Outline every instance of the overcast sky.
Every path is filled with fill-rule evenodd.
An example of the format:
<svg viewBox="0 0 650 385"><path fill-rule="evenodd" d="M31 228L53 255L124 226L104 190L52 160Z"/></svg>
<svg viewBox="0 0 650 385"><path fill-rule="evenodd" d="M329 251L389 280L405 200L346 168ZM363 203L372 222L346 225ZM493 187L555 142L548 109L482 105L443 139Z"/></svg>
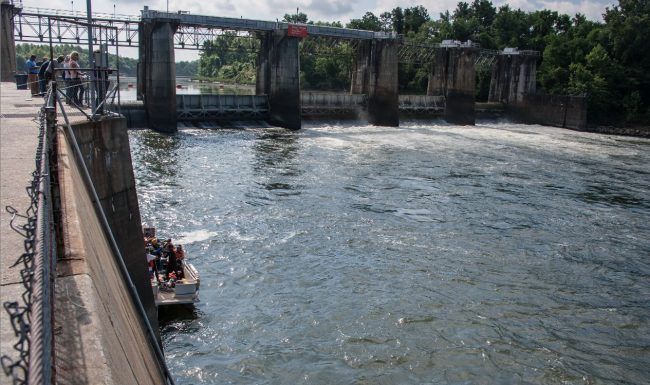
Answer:
<svg viewBox="0 0 650 385"><path fill-rule="evenodd" d="M405 8L422 4L433 18L438 18L439 13L456 8L457 0L278 0L168 0L169 10L173 12L180 10L188 11L194 14L212 15L267 20L281 19L285 13L295 13L297 8L308 15L310 20L329 21L340 21L344 24L353 18L360 18L365 12L370 11L378 15L382 12L389 11L397 6ZM613 0L492 0L496 7L507 3L513 8L520 8L526 11L549 9L572 15L579 12L594 20L601 20L605 8L618 2ZM92 4L93 12L110 13L137 15L144 5L148 5L150 9L165 10L168 2L164 0L155 0L144 2L125 0L110 0L100 1L94 0ZM34 7L71 10L86 12L86 1L52 0L45 2L41 0L23 0L23 7ZM176 50L176 60L193 60L197 54L186 50ZM121 49L121 53L135 57L137 52L125 52ZM471 3L472 0L464 0Z"/></svg>

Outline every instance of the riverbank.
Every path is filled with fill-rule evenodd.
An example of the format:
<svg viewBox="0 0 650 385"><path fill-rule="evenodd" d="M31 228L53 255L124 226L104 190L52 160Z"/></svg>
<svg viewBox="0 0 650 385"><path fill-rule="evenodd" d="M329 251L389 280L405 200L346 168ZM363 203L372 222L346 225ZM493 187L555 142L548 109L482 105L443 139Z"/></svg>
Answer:
<svg viewBox="0 0 650 385"><path fill-rule="evenodd" d="M626 127L604 126L593 126L581 131L613 135L631 136L645 138L650 138L650 126L638 126Z"/></svg>

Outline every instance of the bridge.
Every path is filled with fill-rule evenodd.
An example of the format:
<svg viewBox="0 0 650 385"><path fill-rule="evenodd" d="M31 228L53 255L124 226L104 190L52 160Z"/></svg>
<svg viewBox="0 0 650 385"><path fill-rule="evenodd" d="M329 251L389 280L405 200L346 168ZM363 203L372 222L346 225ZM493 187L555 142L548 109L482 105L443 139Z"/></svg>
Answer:
<svg viewBox="0 0 650 385"><path fill-rule="evenodd" d="M393 33L368 31L307 24L293 24L283 22L164 12L144 8L139 16L92 14L93 43L117 47L139 47L138 98L144 101L149 127L166 132L175 132L179 106L186 110L176 99L174 49L201 50L206 42L226 33L249 37L258 43L250 45L257 52L256 94L266 97L270 124L293 129L301 128L302 99L300 85L300 52L314 46L311 41L328 41L332 44L347 44L353 51L350 95L362 95L366 117L372 125L399 126L398 63L415 63L430 69L427 95L444 98L442 114L447 121L458 124L475 124L475 72L480 67L492 69L489 102L517 103L527 94L535 93L538 52L513 50L495 51L483 49L471 42L445 41L435 44L415 43ZM21 8L9 0L3 0L2 7L3 28L2 37L5 46L13 46L15 41L43 43L49 42L81 44L88 41L88 28L86 14L57 10ZM11 79L15 55L3 53L3 80Z"/></svg>

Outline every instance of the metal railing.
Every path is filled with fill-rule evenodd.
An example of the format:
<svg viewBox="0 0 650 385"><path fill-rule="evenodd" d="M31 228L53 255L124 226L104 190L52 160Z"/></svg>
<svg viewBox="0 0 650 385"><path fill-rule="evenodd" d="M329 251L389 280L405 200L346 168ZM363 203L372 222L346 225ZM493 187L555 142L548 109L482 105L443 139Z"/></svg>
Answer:
<svg viewBox="0 0 650 385"><path fill-rule="evenodd" d="M51 160L57 124L57 107L64 119L66 131L86 183L91 193L96 210L115 257L116 262L132 299L148 340L152 347L167 385L174 385L174 381L167 367L161 347L130 276L107 220L63 104L61 95L66 96L57 89L57 81L50 81L44 104L39 113L37 121L39 128L38 143L35 160L35 170L32 174L32 180L26 189L31 202L24 214L9 205L5 208L12 216L10 227L24 238L24 252L11 267L22 266L20 273L25 290L19 300L3 302L17 341L12 345L16 353L13 358L6 354L0 357L1 365L6 376L10 377L13 385L37 384L44 385L54 384L54 285L57 247L54 223L51 170L55 167ZM20 218L25 224L17 224Z"/></svg>
<svg viewBox="0 0 650 385"><path fill-rule="evenodd" d="M166 385L175 385L174 381L166 364L162 348L159 343L157 336L151 325L146 311L135 286L131 278L124 259L115 239L109 223L97 193L90 173L85 163L84 158L66 112L60 95L55 93L55 99L60 109L61 114L64 118L66 133L71 145L85 183L89 190L95 209L100 221L101 226L108 240L109 245L114 256L119 270L124 280L131 298L132 299L148 340L153 349L164 378Z"/></svg>
<svg viewBox="0 0 650 385"><path fill-rule="evenodd" d="M23 215L10 205L5 208L12 216L10 227L24 237L24 252L12 267L22 266L21 273L22 283L25 289L20 300L4 302L3 306L8 313L17 342L13 346L18 354L15 360L4 354L0 360L5 374L11 377L13 384L53 384L53 284L56 259L56 244L52 222L53 210L51 189L50 156L56 124L54 103L55 93L51 88L38 115L39 134L35 162L35 170L32 174L32 181L26 189L30 199L30 204ZM26 223L18 225L17 219L23 219Z"/></svg>

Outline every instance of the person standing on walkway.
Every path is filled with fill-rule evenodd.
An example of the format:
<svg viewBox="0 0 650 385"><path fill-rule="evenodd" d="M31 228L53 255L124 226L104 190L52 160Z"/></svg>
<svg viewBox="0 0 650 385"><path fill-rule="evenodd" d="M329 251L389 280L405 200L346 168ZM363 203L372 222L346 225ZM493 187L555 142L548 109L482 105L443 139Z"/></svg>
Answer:
<svg viewBox="0 0 650 385"><path fill-rule="evenodd" d="M25 71L28 75L28 84L29 84L32 96L39 94L38 73L39 68L36 63L36 55L31 55L29 59L25 62Z"/></svg>
<svg viewBox="0 0 650 385"><path fill-rule="evenodd" d="M48 83L53 80L58 82L58 78L61 75L62 71L56 71L56 69L60 68L64 60L64 56L60 56L55 60L51 60L45 71L45 75L46 91Z"/></svg>
<svg viewBox="0 0 650 385"><path fill-rule="evenodd" d="M70 75L71 97L73 103L81 107L83 97L84 89L82 85L81 78L83 74L79 69L80 67L78 63L79 59L79 52L73 51L70 55L70 61L68 67L68 71Z"/></svg>
<svg viewBox="0 0 650 385"><path fill-rule="evenodd" d="M64 83L66 99L66 104L70 105L71 101L71 93L72 95L71 89L69 68L70 56L66 54L63 64L63 68L65 69L63 72Z"/></svg>
<svg viewBox="0 0 650 385"><path fill-rule="evenodd" d="M46 71L50 63L50 61L47 57L43 57L43 61L41 63L38 74L39 84L39 94L43 95L45 93L46 87L46 81L45 77Z"/></svg>

